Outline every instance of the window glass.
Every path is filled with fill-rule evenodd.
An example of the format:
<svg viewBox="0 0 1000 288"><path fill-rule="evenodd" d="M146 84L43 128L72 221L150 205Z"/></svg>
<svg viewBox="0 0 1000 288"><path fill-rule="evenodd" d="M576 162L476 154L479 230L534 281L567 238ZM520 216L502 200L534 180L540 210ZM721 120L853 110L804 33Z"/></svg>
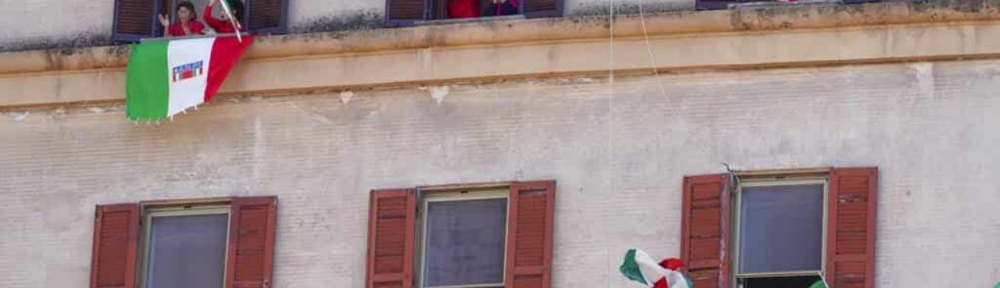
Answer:
<svg viewBox="0 0 1000 288"><path fill-rule="evenodd" d="M223 287L227 241L228 214L213 214L211 215L166 216L152 217L150 232L146 286L148 288L173 288L177 287L194 288L219 288Z"/></svg>
<svg viewBox="0 0 1000 288"><path fill-rule="evenodd" d="M739 216L739 270L741 274L754 273L805 271L816 271L821 270L823 234L824 192L823 184L742 187Z"/></svg>
<svg viewBox="0 0 1000 288"><path fill-rule="evenodd" d="M425 235L424 287L485 284L503 284L504 268L505 238L507 207L507 199L483 199L481 200L433 201L427 203Z"/></svg>

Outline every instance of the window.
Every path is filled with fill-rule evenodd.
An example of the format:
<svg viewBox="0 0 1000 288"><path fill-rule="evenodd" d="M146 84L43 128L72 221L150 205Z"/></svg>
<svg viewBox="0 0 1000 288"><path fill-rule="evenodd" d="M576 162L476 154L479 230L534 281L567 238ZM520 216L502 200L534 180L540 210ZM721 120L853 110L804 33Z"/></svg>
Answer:
<svg viewBox="0 0 1000 288"><path fill-rule="evenodd" d="M780 2L776 0L696 0L696 8L699 10L708 10L727 9L730 5L742 3L755 2ZM840 0L845 4L853 4L871 2L879 2L882 0Z"/></svg>
<svg viewBox="0 0 1000 288"><path fill-rule="evenodd" d="M158 15L165 14L174 22L176 6L182 0L115 0L112 34L113 40L121 42L136 42L143 38L159 37L165 34L158 20ZM288 0L241 0L244 4L244 19L242 23L248 32L260 35L285 33L287 26ZM189 0L194 4L198 21L203 22L202 17L207 0ZM215 8L217 14L219 8Z"/></svg>
<svg viewBox="0 0 1000 288"><path fill-rule="evenodd" d="M375 190L371 192L369 222L369 243L366 287L404 287L441 288L504 287L508 288L529 287L549 288L551 268L555 181L533 181L502 183L437 186L408 189Z"/></svg>
<svg viewBox="0 0 1000 288"><path fill-rule="evenodd" d="M477 18L508 15L522 15L527 18L546 17L558 17L562 16L564 0L508 0L494 9L489 9L492 0L386 0L385 25L389 27L408 26L434 20L441 20L459 18Z"/></svg>
<svg viewBox="0 0 1000 288"><path fill-rule="evenodd" d="M229 207L222 207L201 207L164 209L148 211L145 220L145 240L142 272L144 276L142 288L160 288L183 287L200 288L223 287L229 218Z"/></svg>
<svg viewBox="0 0 1000 288"><path fill-rule="evenodd" d="M506 191L478 191L473 194L457 192L432 194L423 198L422 228L420 241L422 245L420 282L422 287L451 287L455 286L472 287L503 287L506 222L508 206Z"/></svg>
<svg viewBox="0 0 1000 288"><path fill-rule="evenodd" d="M96 211L90 288L115 287L133 287L154 288L177 287L208 288L237 287L268 287L271 278L276 208L276 197L237 197L233 198L182 201L155 201L109 205L98 205Z"/></svg>
<svg viewBox="0 0 1000 288"><path fill-rule="evenodd" d="M827 168L790 171L739 172L732 174L716 174L684 177L681 252L695 287L708 288L806 287L822 278L832 287L855 287L872 288L874 283L875 220L877 204L877 168Z"/></svg>
<svg viewBox="0 0 1000 288"><path fill-rule="evenodd" d="M737 215L736 232L735 274L738 286L744 288L766 287L775 288L796 288L807 287L818 279L823 266L824 220L824 203L826 188L825 179L810 181L779 181L739 182L736 206Z"/></svg>

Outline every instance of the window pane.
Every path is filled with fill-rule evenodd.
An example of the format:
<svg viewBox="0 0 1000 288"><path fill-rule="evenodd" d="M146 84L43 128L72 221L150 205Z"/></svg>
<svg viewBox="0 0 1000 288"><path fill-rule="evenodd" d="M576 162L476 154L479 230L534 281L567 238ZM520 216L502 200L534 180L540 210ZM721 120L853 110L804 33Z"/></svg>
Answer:
<svg viewBox="0 0 1000 288"><path fill-rule="evenodd" d="M742 189L740 215L740 250L739 269L741 273L780 272L821 270L823 226L823 184L818 184L806 185L755 187L746 187Z"/></svg>
<svg viewBox="0 0 1000 288"><path fill-rule="evenodd" d="M433 202L428 203L427 216L425 261L424 265L426 286L440 286L503 283L507 199L488 199L486 200L476 200Z"/></svg>
<svg viewBox="0 0 1000 288"><path fill-rule="evenodd" d="M227 235L228 215L224 214L207 215L152 217L152 223L146 288L174 288L178 287L193 288L219 288L223 287Z"/></svg>

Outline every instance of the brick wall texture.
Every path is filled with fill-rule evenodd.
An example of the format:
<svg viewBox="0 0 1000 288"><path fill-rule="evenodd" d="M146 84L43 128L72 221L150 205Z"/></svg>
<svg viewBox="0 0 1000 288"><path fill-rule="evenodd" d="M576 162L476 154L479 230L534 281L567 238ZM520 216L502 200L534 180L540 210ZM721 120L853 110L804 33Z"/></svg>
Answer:
<svg viewBox="0 0 1000 288"><path fill-rule="evenodd" d="M606 79L573 78L369 91L258 98L222 99L160 125L135 125L125 120L121 107L60 108L0 113L0 287L88 287L94 205L145 200L246 195L278 195L279 201L274 287L363 287L369 189L472 182L555 179L557 186L553 287L634 287L616 271L626 248L638 247L658 256L678 255L682 176L723 172L722 161L738 169L766 169L829 166L878 166L880 170L876 287L988 287L1000 280L1000 149L1000 60L789 69L618 77L611 86Z"/></svg>

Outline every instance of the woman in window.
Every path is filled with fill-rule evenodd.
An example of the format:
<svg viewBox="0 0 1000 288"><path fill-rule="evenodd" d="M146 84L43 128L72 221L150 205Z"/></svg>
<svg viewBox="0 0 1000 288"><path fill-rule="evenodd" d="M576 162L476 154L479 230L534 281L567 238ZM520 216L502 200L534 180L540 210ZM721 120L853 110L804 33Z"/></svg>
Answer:
<svg viewBox="0 0 1000 288"><path fill-rule="evenodd" d="M518 0L491 0L487 6L484 10L482 14L484 16L499 16L514 15L518 14L519 10L518 8L519 6Z"/></svg>
<svg viewBox="0 0 1000 288"><path fill-rule="evenodd" d="M217 33L233 33L236 31L233 27L226 15L223 15L221 19L215 18L212 15L213 6L220 1L218 0L211 0L205 8L204 17L205 22ZM237 23L242 23L243 19L244 7L243 2L239 0L225 0L227 3ZM243 30L241 26L239 30Z"/></svg>
<svg viewBox="0 0 1000 288"><path fill-rule="evenodd" d="M203 35L204 25L197 20L197 16L192 3L188 1L183 1L178 4L175 11L177 22L171 25L167 16L163 14L159 15L159 20L164 29L169 36L176 37L191 35Z"/></svg>

